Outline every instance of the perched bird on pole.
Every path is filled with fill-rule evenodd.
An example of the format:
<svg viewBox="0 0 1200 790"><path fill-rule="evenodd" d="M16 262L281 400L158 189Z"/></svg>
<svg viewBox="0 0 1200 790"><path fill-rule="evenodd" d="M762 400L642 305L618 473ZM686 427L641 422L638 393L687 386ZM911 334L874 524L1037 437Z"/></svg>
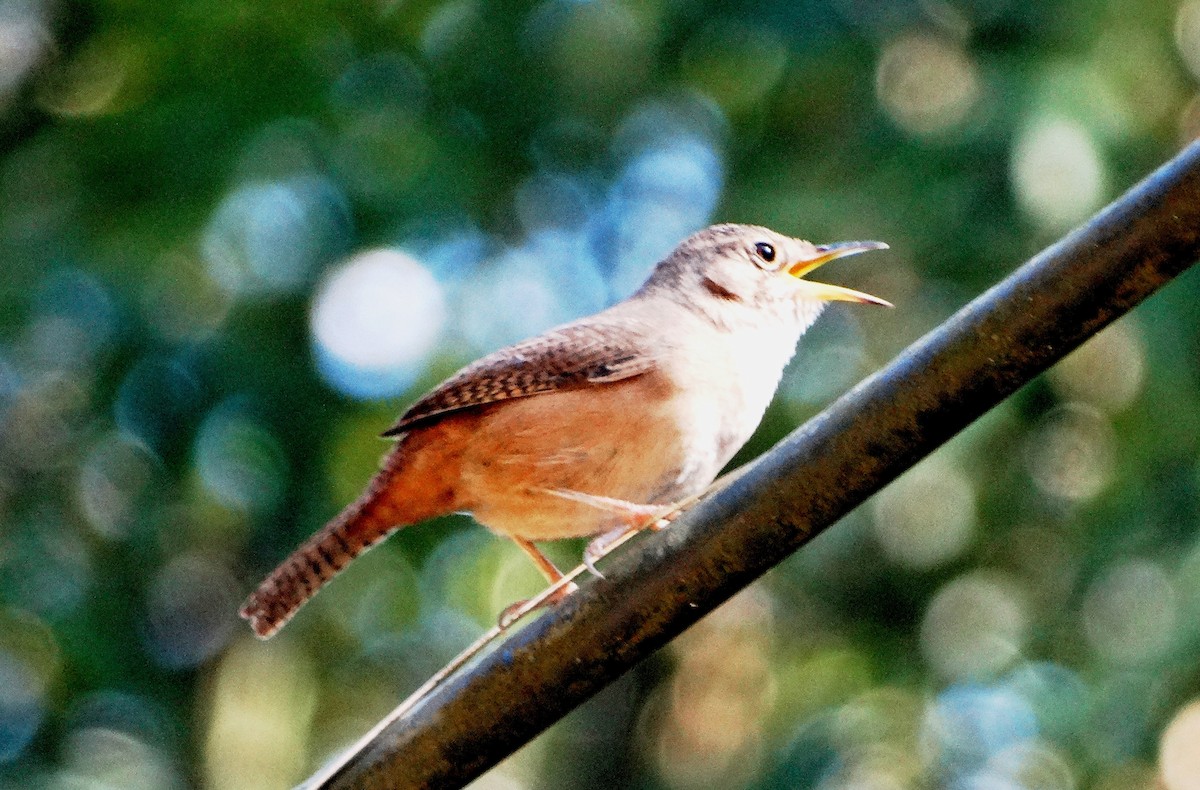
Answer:
<svg viewBox="0 0 1200 790"><path fill-rule="evenodd" d="M755 431L803 334L831 300L891 306L885 300L846 288L804 280L805 275L831 260L888 246L871 240L818 245L751 225L719 224L690 236L659 263L638 292L609 308L495 352L473 362L420 399L384 434L397 440L363 495L288 557L250 596L240 611L260 638L270 637L351 560L398 528L464 510L489 529L516 542L553 584L563 575L534 543L565 538L594 537L584 554L588 563L624 532L655 526L663 507L703 490Z"/></svg>

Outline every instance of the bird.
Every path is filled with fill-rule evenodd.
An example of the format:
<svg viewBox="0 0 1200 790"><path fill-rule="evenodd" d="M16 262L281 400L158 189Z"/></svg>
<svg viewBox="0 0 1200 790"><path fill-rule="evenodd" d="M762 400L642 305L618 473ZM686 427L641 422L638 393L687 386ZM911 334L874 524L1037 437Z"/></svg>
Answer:
<svg viewBox="0 0 1200 790"><path fill-rule="evenodd" d="M718 223L688 237L654 267L645 283L632 295L595 314L561 325L472 362L416 401L383 435L395 441L361 496L292 553L251 594L239 611L259 638L271 637L321 588L354 559L394 531L442 515L463 512L524 551L553 585L564 577L536 543L587 536L586 562L627 531L665 525L655 519L665 506L703 491L757 429L801 337L831 301L892 306L887 301L849 288L806 280L805 276L828 261L888 246L874 240L816 244L754 225ZM575 585L567 585L559 597L572 593Z"/></svg>

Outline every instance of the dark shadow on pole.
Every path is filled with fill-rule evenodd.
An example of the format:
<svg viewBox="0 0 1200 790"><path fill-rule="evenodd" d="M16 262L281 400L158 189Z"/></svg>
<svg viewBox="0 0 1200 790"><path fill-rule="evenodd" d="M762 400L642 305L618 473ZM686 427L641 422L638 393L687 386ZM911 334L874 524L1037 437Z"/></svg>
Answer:
<svg viewBox="0 0 1200 790"><path fill-rule="evenodd" d="M1100 329L1139 303L1200 258L1200 145L1195 143L1076 231L1038 255L766 453L737 481L683 515L671 528L638 541L607 561L604 575L449 680L348 759L322 788L460 787L497 763L776 564Z"/></svg>

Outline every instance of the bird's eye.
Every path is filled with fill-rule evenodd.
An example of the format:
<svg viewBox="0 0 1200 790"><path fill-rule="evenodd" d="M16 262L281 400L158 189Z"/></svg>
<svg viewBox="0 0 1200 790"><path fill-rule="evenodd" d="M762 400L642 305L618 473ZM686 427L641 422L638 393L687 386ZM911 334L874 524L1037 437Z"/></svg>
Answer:
<svg viewBox="0 0 1200 790"><path fill-rule="evenodd" d="M776 258L776 250L774 246L766 242L759 242L755 244L755 250L758 256L766 263L770 264L774 262Z"/></svg>

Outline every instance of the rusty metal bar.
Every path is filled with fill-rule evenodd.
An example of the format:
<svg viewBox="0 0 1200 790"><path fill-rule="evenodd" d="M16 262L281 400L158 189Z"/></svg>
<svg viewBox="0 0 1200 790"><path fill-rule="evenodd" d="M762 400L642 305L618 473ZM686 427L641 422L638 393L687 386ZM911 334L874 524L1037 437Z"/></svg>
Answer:
<svg viewBox="0 0 1200 790"><path fill-rule="evenodd" d="M460 787L501 760L775 565L1068 352L1189 267L1200 255L1200 143L1192 145L1081 227L1032 259L766 453L737 481L682 516L671 528L638 541L607 561L604 580L596 580L438 688L345 761L321 787L338 788Z"/></svg>

